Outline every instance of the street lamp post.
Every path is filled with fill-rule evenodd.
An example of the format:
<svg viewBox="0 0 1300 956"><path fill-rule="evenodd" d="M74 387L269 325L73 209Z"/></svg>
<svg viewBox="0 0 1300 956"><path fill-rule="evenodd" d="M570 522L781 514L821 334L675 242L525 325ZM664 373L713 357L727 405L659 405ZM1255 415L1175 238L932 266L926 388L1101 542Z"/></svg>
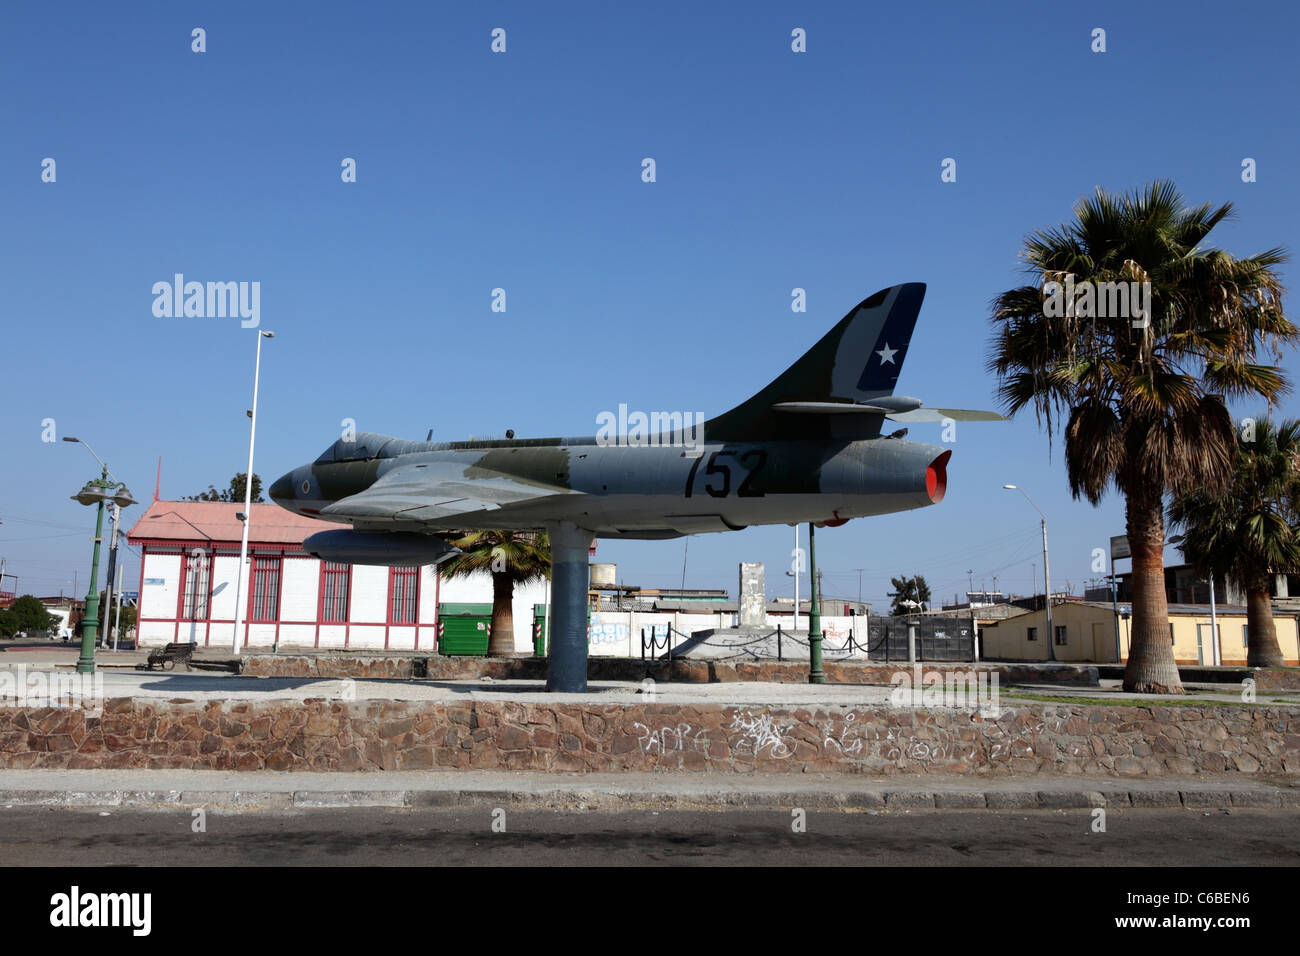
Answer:
<svg viewBox="0 0 1300 956"><path fill-rule="evenodd" d="M1044 562L1045 584L1045 603L1048 661L1056 661L1054 650L1054 633L1052 617L1052 609L1050 585L1050 574L1048 558L1048 542L1045 516L1023 489L1013 484L1005 484L1003 489L1012 490L1018 490L1040 515L1042 534Z"/></svg>
<svg viewBox="0 0 1300 956"><path fill-rule="evenodd" d="M819 606L819 592L815 560L815 523L809 522L809 543L810 602L809 629L810 664L809 682L813 684L826 683L823 671L822 649L821 614Z"/></svg>
<svg viewBox="0 0 1300 956"><path fill-rule="evenodd" d="M250 414L251 419L248 466L245 476L245 493L244 510L241 516L242 527L240 557L236 572L235 615L232 649L235 656L240 654L240 634L243 624L242 586L247 558L250 519L251 513L251 494L259 380L260 376L260 357L262 338L274 338L274 333L269 331L259 331L257 340L252 408Z"/></svg>
<svg viewBox="0 0 1300 956"><path fill-rule="evenodd" d="M86 612L82 622L82 637L81 652L75 669L80 673L93 673L95 669L94 649L99 623L99 601L97 589L97 581L100 546L102 540L105 505L111 502L120 507L126 507L135 503L125 485L113 478L106 463L95 454L88 444L74 437L65 437L64 441L82 444L101 465L101 476L87 483L72 499L84 505L97 505L97 521L92 560L92 567L86 602Z"/></svg>
<svg viewBox="0 0 1300 956"><path fill-rule="evenodd" d="M95 669L94 654L94 645L99 623L98 619L99 601L97 590L97 579L104 510L103 490L94 481L86 485L80 493L86 500L74 495L74 500L81 500L82 504L90 505L97 497L97 519L89 587L86 598L86 609L82 624L82 638L80 655L76 665L77 673L93 673ZM107 469L100 480L107 484Z"/></svg>

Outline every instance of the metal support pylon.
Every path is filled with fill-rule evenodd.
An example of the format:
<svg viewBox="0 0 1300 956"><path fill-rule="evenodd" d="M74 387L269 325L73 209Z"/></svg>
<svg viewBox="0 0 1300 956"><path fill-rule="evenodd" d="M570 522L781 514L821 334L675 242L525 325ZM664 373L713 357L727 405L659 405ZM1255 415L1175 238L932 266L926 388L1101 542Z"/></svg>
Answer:
<svg viewBox="0 0 1300 956"><path fill-rule="evenodd" d="M587 606L589 582L589 551L594 539L594 534L569 522L549 523L547 529L552 555L552 608L554 616L547 672L547 691L585 694L587 688L588 635Z"/></svg>

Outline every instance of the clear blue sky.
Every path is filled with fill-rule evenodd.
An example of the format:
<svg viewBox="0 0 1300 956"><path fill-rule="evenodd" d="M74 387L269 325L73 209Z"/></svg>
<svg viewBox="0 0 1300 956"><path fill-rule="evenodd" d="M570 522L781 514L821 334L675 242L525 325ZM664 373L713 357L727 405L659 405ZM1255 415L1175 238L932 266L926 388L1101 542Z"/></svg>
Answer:
<svg viewBox="0 0 1300 956"><path fill-rule="evenodd" d="M1172 177L1191 201L1236 202L1240 219L1215 231L1215 243L1241 255L1297 242L1296 12L1290 5L1146 4L649 4L262 4L258 3L9 5L0 32L0 294L5 342L0 550L23 591L53 593L88 574L92 512L67 498L98 470L84 448L41 442L42 419L89 441L145 503L161 456L164 498L222 486L245 466L255 333L233 319L155 318L151 285L172 278L260 281L262 326L278 334L264 349L256 469L267 480L320 453L350 416L360 428L410 437L591 434L603 409L721 411L760 388L867 294L901 281L926 281L930 289L898 390L934 405L993 408L993 380L985 373L990 299L1021 280L1017 256L1023 235L1067 218L1075 199L1099 185L1118 191ZM1097 509L1069 497L1060 453L1028 416L1011 424L959 425L946 500L938 507L826 529L817 540L828 596L858 596L884 604L890 573L922 572L945 600L973 580L1025 592L1042 572L1036 513L1002 483L1022 484L1049 517L1054 584L1082 589L1094 549L1123 531L1122 504L1113 494ZM783 526L690 539L689 582L734 590L739 560L766 561L770 595L789 594L790 528ZM682 576L683 541L600 543L627 583L676 587ZM1241 158L1257 159L1258 183L1240 181ZM791 288L807 289L807 313L790 312ZM507 53L489 52L492 28L507 30ZM340 182L342 158L357 160L358 182ZM939 181L943 158L957 159L957 183ZM657 183L641 182L642 157L657 160ZM207 30L207 53L191 53L192 28ZM1092 28L1106 29L1107 53L1090 52ZM57 160L57 183L41 183L42 158ZM790 51L793 28L807 30L807 53ZM495 287L507 290L507 313L489 310ZM937 442L938 425L920 425L910 436Z"/></svg>

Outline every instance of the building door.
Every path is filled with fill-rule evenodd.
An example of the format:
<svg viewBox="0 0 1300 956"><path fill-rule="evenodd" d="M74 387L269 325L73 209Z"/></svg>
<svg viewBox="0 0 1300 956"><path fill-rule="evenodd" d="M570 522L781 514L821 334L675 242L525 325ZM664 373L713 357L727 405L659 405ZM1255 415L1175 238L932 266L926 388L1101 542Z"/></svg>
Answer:
<svg viewBox="0 0 1300 956"><path fill-rule="evenodd" d="M1201 663L1208 663L1213 664L1216 658L1216 654L1213 631L1213 626L1209 624L1201 624L1197 625L1198 651Z"/></svg>
<svg viewBox="0 0 1300 956"><path fill-rule="evenodd" d="M1198 624L1196 629L1197 633L1197 642L1198 664L1205 664L1205 650L1210 637L1210 625L1204 624Z"/></svg>
<svg viewBox="0 0 1300 956"><path fill-rule="evenodd" d="M1113 651L1113 628L1107 624L1094 622L1091 627L1092 641L1092 661L1100 663L1109 661Z"/></svg>

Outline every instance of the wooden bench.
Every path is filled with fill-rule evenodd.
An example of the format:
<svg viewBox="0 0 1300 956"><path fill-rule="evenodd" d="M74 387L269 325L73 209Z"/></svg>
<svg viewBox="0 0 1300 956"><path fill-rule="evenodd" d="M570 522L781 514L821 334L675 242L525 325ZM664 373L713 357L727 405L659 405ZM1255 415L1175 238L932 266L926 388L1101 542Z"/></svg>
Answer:
<svg viewBox="0 0 1300 956"><path fill-rule="evenodd" d="M178 661L183 662L187 671L191 669L191 659L198 644L191 642L189 643L168 643L163 649L151 651L148 657L143 669L152 670L155 664L168 671L173 670Z"/></svg>

